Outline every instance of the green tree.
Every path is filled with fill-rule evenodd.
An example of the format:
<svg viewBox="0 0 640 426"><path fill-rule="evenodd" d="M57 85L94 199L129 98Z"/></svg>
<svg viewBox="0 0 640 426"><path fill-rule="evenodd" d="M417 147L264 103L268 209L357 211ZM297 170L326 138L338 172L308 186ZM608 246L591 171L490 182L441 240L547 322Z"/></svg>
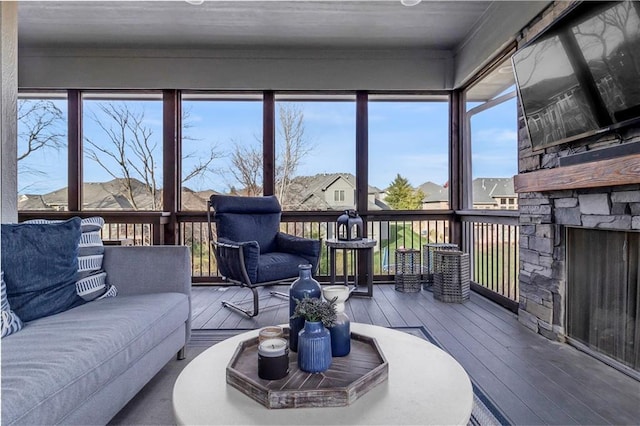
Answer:
<svg viewBox="0 0 640 426"><path fill-rule="evenodd" d="M425 195L421 190L416 190L410 185L408 180L397 173L397 176L388 188L385 202L394 209L399 210L419 210L422 206L422 201Z"/></svg>

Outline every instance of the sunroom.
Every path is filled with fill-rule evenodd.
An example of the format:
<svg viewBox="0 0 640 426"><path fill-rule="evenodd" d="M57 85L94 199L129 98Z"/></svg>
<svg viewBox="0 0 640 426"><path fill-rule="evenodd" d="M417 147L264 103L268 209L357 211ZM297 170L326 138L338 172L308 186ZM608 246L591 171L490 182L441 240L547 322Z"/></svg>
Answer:
<svg viewBox="0 0 640 426"><path fill-rule="evenodd" d="M467 370L473 382L501 413L497 421L518 424L632 424L640 421L640 282L638 261L640 249L639 91L640 11L637 2L459 1L186 1L114 2L0 2L2 69L2 222L100 216L106 221L101 235L106 244L186 245L191 255L193 329L253 329L286 322L289 314L270 301L256 318L241 317L220 306L221 297L249 298L249 294L223 281L212 252L207 227L207 202L212 193L245 196L276 195L282 207L282 231L323 241L335 237L337 217L351 208L363 219L366 236L376 241L370 266L359 252L340 253L337 275L364 283L372 277L371 297L352 297L348 308L352 321L392 328L422 327ZM426 286L414 295L394 290L400 248L419 251L421 279L428 279L428 250L443 245L454 245L469 256L472 296L465 304L438 303ZM328 284L331 273L329 250L323 243L316 280Z"/></svg>

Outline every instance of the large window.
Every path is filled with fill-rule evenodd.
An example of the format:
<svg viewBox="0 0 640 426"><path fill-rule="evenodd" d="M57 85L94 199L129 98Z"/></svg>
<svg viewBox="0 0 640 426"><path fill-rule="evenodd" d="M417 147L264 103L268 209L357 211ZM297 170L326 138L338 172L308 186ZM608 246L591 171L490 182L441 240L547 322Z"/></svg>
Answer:
<svg viewBox="0 0 640 426"><path fill-rule="evenodd" d="M369 191L370 209L378 210L385 209L408 210L435 209L449 209L448 177L449 173L449 106L447 97L369 95L369 104Z"/></svg>
<svg viewBox="0 0 640 426"><path fill-rule="evenodd" d="M276 96L275 124L276 128L275 192L284 210L342 210L355 208L355 145L356 111L354 95L295 95L281 94Z"/></svg>
<svg viewBox="0 0 640 426"><path fill-rule="evenodd" d="M192 93L183 95L182 109L183 113L182 142L182 174L181 178L182 190L182 210L205 210L207 200L213 192L236 195L255 196L263 194L263 106L261 94L200 94Z"/></svg>
<svg viewBox="0 0 640 426"><path fill-rule="evenodd" d="M68 161L67 120L67 103L66 94L21 93L18 102L18 130L17 153L18 189L18 210L67 210L68 201L67 190L67 165Z"/></svg>
<svg viewBox="0 0 640 426"><path fill-rule="evenodd" d="M86 210L162 210L163 166L162 119L162 95L157 94L83 93L83 192L82 208Z"/></svg>
<svg viewBox="0 0 640 426"><path fill-rule="evenodd" d="M517 148L518 143L517 114L517 100L515 90L515 82L509 61L505 60L491 72L466 91L466 134L470 139L465 142L471 148L471 179L470 196L467 201L469 207L476 209L517 209L517 195L514 190L513 178L518 172Z"/></svg>

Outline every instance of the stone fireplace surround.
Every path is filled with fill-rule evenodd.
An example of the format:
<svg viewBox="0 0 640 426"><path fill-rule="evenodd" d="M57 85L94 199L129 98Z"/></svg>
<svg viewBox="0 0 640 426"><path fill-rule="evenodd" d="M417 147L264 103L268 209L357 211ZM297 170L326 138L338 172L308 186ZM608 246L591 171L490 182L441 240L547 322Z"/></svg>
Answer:
<svg viewBox="0 0 640 426"><path fill-rule="evenodd" d="M637 173L637 179L631 184L589 188L588 183L577 189L528 192L519 192L520 228L519 305L518 316L521 323L532 330L552 340L565 341L566 337L565 323L566 289L566 227L570 226L609 230L640 230L640 176L637 172L637 168L633 166L632 175ZM565 170L559 167L559 158L574 154L609 147L622 143L640 141L640 128L632 128L594 140L550 147L540 151L533 151L527 133L521 108L518 112L518 170L521 175L546 169ZM556 1L520 33L517 46L521 46L548 27L561 13L571 6L572 2ZM588 172L594 163L585 163L578 166Z"/></svg>
<svg viewBox="0 0 640 426"><path fill-rule="evenodd" d="M519 204L520 208L520 291L518 316L520 323L550 339L561 341L565 341L566 247L566 237L565 226L580 227L607 230L640 230L640 185L626 185L614 187L526 193L520 194Z"/></svg>

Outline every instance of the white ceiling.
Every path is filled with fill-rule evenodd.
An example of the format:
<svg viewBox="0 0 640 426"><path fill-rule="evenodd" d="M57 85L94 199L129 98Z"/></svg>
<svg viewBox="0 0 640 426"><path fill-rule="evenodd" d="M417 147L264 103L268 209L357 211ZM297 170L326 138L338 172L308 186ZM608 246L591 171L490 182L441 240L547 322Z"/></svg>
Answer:
<svg viewBox="0 0 640 426"><path fill-rule="evenodd" d="M198 6L184 1L25 1L19 3L19 47L143 47L202 48L223 46L270 47L386 48L415 48L456 50L473 32L492 2L486 1L424 1L413 7L403 6L400 1L370 1L220 1L209 0Z"/></svg>

